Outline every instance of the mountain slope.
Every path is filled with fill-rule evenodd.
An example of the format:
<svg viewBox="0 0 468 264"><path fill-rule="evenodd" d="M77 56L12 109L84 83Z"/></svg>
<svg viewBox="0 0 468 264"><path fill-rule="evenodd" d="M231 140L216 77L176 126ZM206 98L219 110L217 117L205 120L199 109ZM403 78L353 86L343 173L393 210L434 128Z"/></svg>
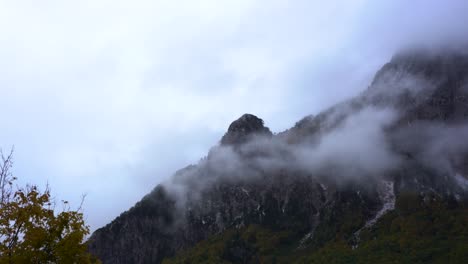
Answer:
<svg viewBox="0 0 468 264"><path fill-rule="evenodd" d="M374 235L384 241L390 236L407 237L398 230L408 228L405 223L420 213L443 218L452 210L458 218L441 222L457 229L461 218L466 216L466 203L468 195L468 145L463 138L468 134L468 56L464 53L449 51L408 51L397 55L377 73L371 85L363 93L352 99L337 105L315 116L308 116L287 131L274 135L264 125L262 120L252 115L245 115L233 123L219 145L212 148L206 158L177 172L170 182L159 185L132 208L92 235L89 242L89 249L106 263L158 263L177 254L183 254L172 261L183 262L193 258L214 257L216 262L256 263L260 261L272 262L268 257L294 257L298 262L319 253L326 258L329 248L342 249L346 257L359 259L359 253L376 244L368 239L374 227L385 226ZM400 229L394 230L383 223L400 222ZM405 207L408 199L416 200L409 209ZM433 224L434 233L444 229ZM446 235L450 238L453 230L449 228Z"/></svg>
<svg viewBox="0 0 468 264"><path fill-rule="evenodd" d="M468 218L468 209L466 205L458 204L437 199L424 202L421 197L413 194L405 194L398 197L395 210L388 212L373 226L361 232L358 246L347 240L343 232L347 226L342 225L335 237L323 245L303 245L298 247L301 241L297 242L296 238L290 232L273 230L257 225L251 225L247 227L227 230L197 244L188 250L180 252L176 257L164 260L164 264L177 263L465 263L468 256L468 245L467 241L468 229L466 225Z"/></svg>

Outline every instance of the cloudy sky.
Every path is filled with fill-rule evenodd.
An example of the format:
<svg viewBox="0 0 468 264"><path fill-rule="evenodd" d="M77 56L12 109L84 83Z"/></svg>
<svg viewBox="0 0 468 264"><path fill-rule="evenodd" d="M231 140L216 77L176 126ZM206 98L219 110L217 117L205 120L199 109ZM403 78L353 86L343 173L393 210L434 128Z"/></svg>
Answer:
<svg viewBox="0 0 468 264"><path fill-rule="evenodd" d="M293 1L234 0L230 1L210 0L125 1L111 0L66 1L50 0L0 0L0 104L2 111L0 126L0 147L6 150L15 145L15 173L22 183L49 184L58 200L65 199L77 205L82 194L87 194L84 206L87 219L93 229L102 226L128 208L177 169L199 160L221 137L232 120L247 112L262 117L275 133L291 126L303 116L316 113L337 102L355 95L367 87L375 71L402 47L415 44L434 45L439 42L456 43L467 39L468 1L417 0Z"/></svg>

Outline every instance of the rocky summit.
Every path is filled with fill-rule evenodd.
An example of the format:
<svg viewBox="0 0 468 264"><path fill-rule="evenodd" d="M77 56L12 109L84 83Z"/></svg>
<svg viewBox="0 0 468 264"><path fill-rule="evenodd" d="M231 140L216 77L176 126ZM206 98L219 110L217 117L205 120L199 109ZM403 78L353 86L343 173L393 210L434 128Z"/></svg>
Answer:
<svg viewBox="0 0 468 264"><path fill-rule="evenodd" d="M462 51L444 51L412 50L397 54L377 72L370 86L357 96L334 106L316 115L304 118L289 130L273 135L260 118L247 113L232 123L221 140L198 164L189 166L177 172L169 181L162 183L131 208L104 227L95 231L89 239L89 250L105 263L375 263L462 263L468 259L468 140L468 54Z"/></svg>
<svg viewBox="0 0 468 264"><path fill-rule="evenodd" d="M228 131L221 139L221 144L227 145L228 144L238 144L243 143L249 140L253 136L271 136L272 134L269 128L265 127L263 120L251 114L245 114L235 121L229 126Z"/></svg>

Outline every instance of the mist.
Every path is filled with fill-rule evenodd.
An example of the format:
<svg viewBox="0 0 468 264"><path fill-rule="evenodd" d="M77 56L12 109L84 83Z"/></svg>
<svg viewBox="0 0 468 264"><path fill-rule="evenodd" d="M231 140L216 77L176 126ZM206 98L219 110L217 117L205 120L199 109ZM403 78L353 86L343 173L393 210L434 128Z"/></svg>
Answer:
<svg viewBox="0 0 468 264"><path fill-rule="evenodd" d="M307 114L315 115L334 104L348 99L363 92L371 83L374 74L397 51L410 45L422 43L427 46L447 45L464 47L468 40L466 32L468 5L465 1L337 1L326 3L315 1L200 1L196 3L191 1L82 1L78 3L20 1L0 1L0 97L4 115L0 127L0 145L5 151L15 145L15 174L21 182L42 185L48 183L57 197L78 205L82 194L87 194L84 209L92 229L103 225L128 208L158 184L168 180L174 171L189 164L195 164L216 145L230 123L244 113L252 113L262 118L274 132L284 131ZM340 175L352 165L354 171L348 175L373 175L378 169L389 169L399 164L399 159L389 149L381 131L399 114L391 109L362 109L320 140L311 138L307 146L292 146L280 141L265 139L245 146L244 152L261 150L271 154L253 162L253 166L263 169L296 166L311 174L334 166ZM211 168L236 174L243 165L235 151L226 147L215 147L205 163L224 165ZM330 160L336 154L340 159Z"/></svg>
<svg viewBox="0 0 468 264"><path fill-rule="evenodd" d="M430 117L420 120L414 114L421 105L431 105L433 100L443 100L438 97L432 98L436 94L446 94L455 93L457 98L463 98L467 95L466 85L462 83L454 84L453 76L463 77L457 75L459 65L451 61L455 53L467 56L464 50L447 50L439 47L421 49L413 56L414 49L405 50L394 56L391 62L378 73L369 87L353 99L343 101L315 115L307 116L290 129L273 135L244 135L248 142L228 143L222 141L210 150L208 155L195 165L179 171L172 179L162 184L170 190L176 190L181 205L185 204L187 198L197 200L200 193L216 184L277 181L274 175L281 174L291 178L305 175L324 182L340 185L351 183L374 188L380 188L373 183L389 180L389 175L396 175L406 167L414 167L416 162L416 167L436 172L436 178L431 179L444 185L448 180L455 190L466 189L466 179L464 174L467 168L468 145L462 139L468 133L463 106L448 117ZM432 59L440 60L440 56L445 56L442 64L430 64ZM402 173L408 182L413 180L413 175ZM242 131L253 125L245 124L246 128L236 128ZM405 62L400 64L402 57Z"/></svg>
<svg viewBox="0 0 468 264"><path fill-rule="evenodd" d="M399 130L394 136L393 140L398 143L398 147L402 150L412 155L427 167L446 175L454 176L466 168L465 160L468 155L468 143L463 139L468 132L468 126L465 124L459 124L449 125L442 123L419 122L407 128Z"/></svg>
<svg viewBox="0 0 468 264"><path fill-rule="evenodd" d="M398 116L395 110L388 108L365 107L354 112L343 112L347 117L331 130L321 135L315 134L310 134L300 138L300 143L288 143L287 138L277 135L272 137L254 136L248 141L239 145L225 145L221 144L212 148L207 157L202 159L196 166L192 166L178 172L171 181L163 183L167 189L174 192L181 199L179 203L183 205L188 197L196 200L200 193L216 184L231 182L275 181L274 174L285 173L286 177L297 177L294 175L305 175L316 178L325 177L328 182L332 182L337 185L341 185L351 182L359 182L364 185L369 179L378 180L383 180L386 172L398 168L401 162L401 156L392 150L385 129L396 121ZM325 123L332 120L324 120Z"/></svg>

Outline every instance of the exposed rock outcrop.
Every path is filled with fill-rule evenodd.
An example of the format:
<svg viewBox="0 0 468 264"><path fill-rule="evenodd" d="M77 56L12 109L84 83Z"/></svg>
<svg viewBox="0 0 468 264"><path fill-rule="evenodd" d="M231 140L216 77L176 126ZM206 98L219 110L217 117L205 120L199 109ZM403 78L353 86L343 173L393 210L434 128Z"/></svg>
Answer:
<svg viewBox="0 0 468 264"><path fill-rule="evenodd" d="M468 174L468 148L461 137L459 146L433 156L429 155L434 149L427 149L428 142L447 138L443 133L437 133L431 127L468 125L468 56L463 53L438 53L422 51L398 54L377 73L370 87L357 97L337 105L315 116L307 117L285 132L274 136L259 117L247 114L232 123L218 146L200 163L182 170L175 175L171 184L160 185L132 208L92 235L89 241L90 251L100 257L104 263L158 263L177 252L230 228L239 228L253 224L264 226L274 230L288 230L297 235L297 246L303 248L309 245L321 245L333 238L338 226L346 219L349 239L363 228L371 227L387 212L393 209L395 198L404 191L467 200L468 192L463 180ZM363 172L360 178L349 178L346 182L336 179L334 168L313 172L289 166L273 164L267 168L264 164L269 144L283 146L310 144L305 146L314 146L320 143L323 136L333 132L355 114L367 107L396 109L398 116L392 123L384 128L385 139L391 147L391 151L402 160L398 167L375 174ZM249 249L235 244L228 255L234 259L242 259L249 256ZM262 151L251 141L264 141ZM242 248L242 254L236 254L236 247ZM455 144L443 140L440 144ZM230 160L234 165L222 163ZM284 160L291 158L285 153ZM352 213L352 218L344 217Z"/></svg>
<svg viewBox="0 0 468 264"><path fill-rule="evenodd" d="M221 144L227 145L231 143L231 145L244 143L251 139L254 136L272 136L272 132L268 129L270 128L264 126L264 121L254 115L250 114L245 114L235 121L231 123L226 134L221 138Z"/></svg>

